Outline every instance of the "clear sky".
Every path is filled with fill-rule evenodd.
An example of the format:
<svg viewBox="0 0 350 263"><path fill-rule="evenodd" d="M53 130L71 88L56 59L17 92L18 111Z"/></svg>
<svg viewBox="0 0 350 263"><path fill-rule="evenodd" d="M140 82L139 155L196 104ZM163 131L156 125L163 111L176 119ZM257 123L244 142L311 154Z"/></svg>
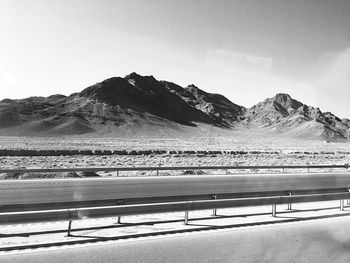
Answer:
<svg viewBox="0 0 350 263"><path fill-rule="evenodd" d="M142 75L152 75L156 78L172 81L183 86L194 84L209 92L221 93L234 102L248 107L279 92L284 92L307 104L320 107L322 111L331 111L340 117L350 117L350 0L173 0L0 0L0 98L22 98L30 96L45 96L59 93L67 95L81 90L88 86L113 76L124 76L134 71Z"/></svg>

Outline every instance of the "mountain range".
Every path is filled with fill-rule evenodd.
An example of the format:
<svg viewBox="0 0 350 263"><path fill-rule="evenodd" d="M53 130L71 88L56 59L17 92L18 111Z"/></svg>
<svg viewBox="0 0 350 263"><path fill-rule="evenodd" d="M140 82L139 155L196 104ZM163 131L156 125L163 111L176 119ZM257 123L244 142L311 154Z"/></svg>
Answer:
<svg viewBox="0 0 350 263"><path fill-rule="evenodd" d="M246 108L232 102L223 95L208 93L193 85L182 87L174 83L166 81L159 81L152 76L142 76L135 73L131 73L123 78L119 77L110 78L86 88L78 93L74 93L68 96L60 95L54 95L47 97L31 97L24 99L5 99L0 102L0 135L67 135L90 134L126 136L147 135L157 136L171 134L179 134L190 131L201 131L201 127L215 127L226 131L239 129L242 133L248 130L258 130L275 134L282 134L294 137L328 140L350 140L350 120L340 118L329 112L323 112L318 108L306 105L292 98L287 94L278 93L275 97L266 99L250 108Z"/></svg>

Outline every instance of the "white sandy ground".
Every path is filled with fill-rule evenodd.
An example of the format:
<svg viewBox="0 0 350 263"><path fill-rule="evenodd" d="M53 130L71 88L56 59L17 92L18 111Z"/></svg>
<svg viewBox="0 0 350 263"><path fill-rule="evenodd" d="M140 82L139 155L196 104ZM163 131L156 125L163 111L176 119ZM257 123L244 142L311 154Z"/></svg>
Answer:
<svg viewBox="0 0 350 263"><path fill-rule="evenodd" d="M90 167L143 166L187 166L226 165L294 165L321 164L344 164L350 162L350 154L319 154L315 155L301 154L257 154L237 155L225 154L201 156L193 155L179 155L163 154L161 155L156 155L120 156L118 155L104 156L26 156L22 157L18 156L0 156L0 164L2 168L17 168L21 167L30 168L47 168Z"/></svg>
<svg viewBox="0 0 350 263"><path fill-rule="evenodd" d="M1 262L23 262L27 263L56 262L81 262L85 263L96 262L109 262L132 263L138 262L147 263L163 263L182 262L196 263L217 262L223 263L244 262L264 262L268 263L289 262L294 263L305 262L317 262L321 263L338 262L344 263L349 262L350 258L349 246L350 242L349 217L303 222L271 225L238 229L205 231L198 233L165 236L143 240L131 240L127 242L113 242L90 245L59 248L0 256Z"/></svg>
<svg viewBox="0 0 350 263"><path fill-rule="evenodd" d="M350 155L333 154L303 155L293 155L289 154L283 155L244 155L240 156L220 154L221 155L200 157L193 155L174 156L165 154L167 155L141 156L57 156L46 157L42 156L22 157L0 157L0 169L33 168L76 168L81 167L85 168L92 167L107 167L145 167L150 166L154 167L163 166L219 166L266 165L274 166L279 165L343 165L350 162ZM97 172L100 177L118 176L153 176L160 175L158 176L179 175L186 174L186 171L180 170L175 171L143 171L115 172ZM226 174L249 173L281 173L282 169L266 169L262 170L200 170L194 171L194 174ZM20 175L18 179L47 178L64 178L74 175L66 173L45 173L41 174L38 173L34 174L28 174ZM286 169L285 172L307 172L307 169L297 169L299 170ZM311 172L327 172L331 169L312 169ZM8 175L0 173L0 179L10 179ZM345 171L339 168L332 171Z"/></svg>
<svg viewBox="0 0 350 263"><path fill-rule="evenodd" d="M168 137L144 137L140 136L136 137L131 136L125 137L91 136L88 134L77 136L43 137L15 136L0 136L0 149L19 149L42 150L60 150L64 149L81 150L150 150L203 151L213 150L218 151L234 150L235 151L279 151L283 152L294 151L350 151L350 141L325 143L325 141L286 137L267 133L256 133L248 130L242 133L232 131L227 134L215 134L210 132L185 136L172 138Z"/></svg>
<svg viewBox="0 0 350 263"><path fill-rule="evenodd" d="M41 223L21 225L5 225L1 227L0 238L0 249L36 244L51 243L53 248L63 242L81 241L81 243L92 242L91 245L101 242L102 238L109 238L114 240L104 242L116 242L119 244L143 240L156 239L170 234L181 235L191 235L198 232L188 232L195 229L203 233L209 230L214 231L242 230L248 228L258 229L261 227L271 225L283 225L289 222L295 222L300 223L315 219L320 220L325 220L330 218L334 219L345 216L350 221L350 207L345 207L345 211L339 211L339 201L324 202L297 204L293 204L292 211L286 210L286 205L278 206L277 211L278 213L276 218L271 217L271 206L224 209L219 209L217 218L210 215L212 211L207 210L203 211L194 211L189 213L190 218L188 226L183 224L184 212L122 217L122 224L117 224L116 218L88 219L72 222L73 232L71 237L67 237L66 232L68 222ZM29 250L16 250L12 251L0 251L0 261L2 263L1 255L6 255L22 253L27 253ZM78 244L78 246L85 246L86 244ZM31 250L38 251L38 248Z"/></svg>

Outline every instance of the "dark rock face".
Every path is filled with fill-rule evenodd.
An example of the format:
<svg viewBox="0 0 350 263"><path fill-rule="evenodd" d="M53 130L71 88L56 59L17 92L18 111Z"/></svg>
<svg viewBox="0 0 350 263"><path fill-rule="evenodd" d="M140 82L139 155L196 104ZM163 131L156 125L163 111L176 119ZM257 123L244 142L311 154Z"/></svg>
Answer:
<svg viewBox="0 0 350 263"><path fill-rule="evenodd" d="M162 82L157 81L153 76L141 76L135 73L133 73L123 78L114 78L108 79L100 83L94 85L82 91L78 96L87 98L98 103L104 103L112 107L117 107L122 111L129 109L137 112L149 114L185 125L194 126L193 122L200 122L217 125L221 124L199 110L189 105L182 99L178 96L168 91Z"/></svg>
<svg viewBox="0 0 350 263"><path fill-rule="evenodd" d="M175 130L181 132L185 126L194 128L201 123L227 129L244 126L253 129L257 127L265 129L270 132L276 132L293 136L328 139L350 139L350 119L341 119L329 112L323 112L318 108L308 106L292 98L287 94L277 94L274 98L269 98L247 109L232 102L222 95L208 93L191 84L184 88L174 83L165 81L158 81L152 76L141 76L136 73L131 73L123 78L119 77L110 78L89 87L78 93L74 93L67 97L62 95L54 95L47 97L32 97L20 100L3 99L0 103L0 135L72 135L90 133L99 133L102 137L105 133L119 135L122 130L128 136L136 134L159 135L162 130Z"/></svg>
<svg viewBox="0 0 350 263"><path fill-rule="evenodd" d="M245 109L244 107L237 105L233 103L225 97L219 94L214 94L208 93L204 91L193 85L190 85L184 89L172 83L164 82L169 91L173 92L179 96L190 105L210 116L214 120L220 123L224 126L229 127L236 121L237 121L244 111Z"/></svg>

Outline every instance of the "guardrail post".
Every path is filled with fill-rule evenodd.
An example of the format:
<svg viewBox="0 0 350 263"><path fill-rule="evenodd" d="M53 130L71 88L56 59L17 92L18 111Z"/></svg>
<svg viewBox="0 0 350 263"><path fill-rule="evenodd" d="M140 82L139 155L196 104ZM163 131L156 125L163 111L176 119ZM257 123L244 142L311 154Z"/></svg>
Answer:
<svg viewBox="0 0 350 263"><path fill-rule="evenodd" d="M213 210L212 216L217 216L217 210L215 207ZM213 199L217 199L217 195L215 193L213 196Z"/></svg>
<svg viewBox="0 0 350 263"><path fill-rule="evenodd" d="M275 217L276 217L276 204L272 205L272 216Z"/></svg>
<svg viewBox="0 0 350 263"><path fill-rule="evenodd" d="M121 216L117 216L117 224L121 224ZM123 204L123 200L117 200L117 205L122 205Z"/></svg>
<svg viewBox="0 0 350 263"><path fill-rule="evenodd" d="M155 170L157 171L157 176L159 176L159 169ZM163 165L160 163L159 162L158 167L161 167Z"/></svg>
<svg viewBox="0 0 350 263"><path fill-rule="evenodd" d="M188 221L189 213L188 211L185 211L185 214L184 225L188 225Z"/></svg>
<svg viewBox="0 0 350 263"><path fill-rule="evenodd" d="M68 237L71 236L71 232L72 220L69 220L68 225L67 235Z"/></svg>
<svg viewBox="0 0 350 263"><path fill-rule="evenodd" d="M344 200L340 200L340 211L344 211Z"/></svg>
<svg viewBox="0 0 350 263"><path fill-rule="evenodd" d="M67 235L68 237L71 236L72 221L71 211L69 209L67 210L68 214L69 221L68 224Z"/></svg>
<svg viewBox="0 0 350 263"><path fill-rule="evenodd" d="M288 204L287 210L292 210L292 205L293 204L289 203ZM293 193L289 192L289 196L292 196L292 194Z"/></svg>
<svg viewBox="0 0 350 263"><path fill-rule="evenodd" d="M117 177L119 177L119 170L117 170Z"/></svg>

